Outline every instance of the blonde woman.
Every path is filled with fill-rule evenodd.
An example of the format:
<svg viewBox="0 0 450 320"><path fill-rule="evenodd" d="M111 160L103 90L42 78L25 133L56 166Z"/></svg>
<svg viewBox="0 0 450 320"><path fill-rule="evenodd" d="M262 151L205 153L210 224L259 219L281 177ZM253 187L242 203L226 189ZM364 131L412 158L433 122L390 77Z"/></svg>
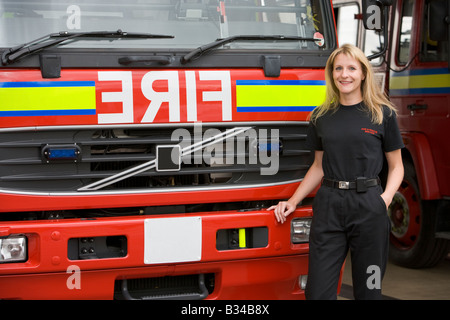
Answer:
<svg viewBox="0 0 450 320"><path fill-rule="evenodd" d="M403 165L401 155L403 144L396 120L396 111L394 107L376 85L370 63L360 49L351 45L343 45L331 54L325 67L326 87L326 98L324 104L318 107L312 112L308 132L308 143L314 152L315 159L300 185L290 199L280 202L275 206L270 207L279 223L284 223L289 215L303 199L320 185L313 204L313 218L310 237L310 250L308 282L305 295L307 299L336 299L339 273L349 249L351 254L354 295L355 299L381 299L381 282L386 266L389 242L390 224L387 214L387 209L403 178ZM378 176L382 168L384 155L387 161L388 173L386 186L383 191Z"/></svg>

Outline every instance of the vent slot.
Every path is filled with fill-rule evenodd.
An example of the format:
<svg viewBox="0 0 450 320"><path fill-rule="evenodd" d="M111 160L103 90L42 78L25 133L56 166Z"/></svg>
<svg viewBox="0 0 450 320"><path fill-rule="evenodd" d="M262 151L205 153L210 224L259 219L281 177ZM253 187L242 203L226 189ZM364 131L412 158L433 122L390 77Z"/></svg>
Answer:
<svg viewBox="0 0 450 320"><path fill-rule="evenodd" d="M214 274L201 274L197 275L171 276L153 278L129 279L115 280L115 290L114 299L121 300L199 300L204 299L214 291Z"/></svg>

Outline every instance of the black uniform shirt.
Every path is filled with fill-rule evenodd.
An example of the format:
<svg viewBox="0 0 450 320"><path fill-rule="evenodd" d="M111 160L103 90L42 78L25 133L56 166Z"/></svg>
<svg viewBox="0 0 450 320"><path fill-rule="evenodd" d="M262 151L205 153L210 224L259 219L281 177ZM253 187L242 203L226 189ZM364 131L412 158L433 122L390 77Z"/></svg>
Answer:
<svg viewBox="0 0 450 320"><path fill-rule="evenodd" d="M329 112L318 118L315 125L310 123L308 130L308 144L312 150L324 151L322 164L325 178L329 179L351 181L359 177L376 178L382 169L383 163L383 152L390 152L404 147L396 119L395 113L390 114L389 108L383 107L383 123L380 125L372 123L370 114L362 103L349 106L340 105L336 112Z"/></svg>

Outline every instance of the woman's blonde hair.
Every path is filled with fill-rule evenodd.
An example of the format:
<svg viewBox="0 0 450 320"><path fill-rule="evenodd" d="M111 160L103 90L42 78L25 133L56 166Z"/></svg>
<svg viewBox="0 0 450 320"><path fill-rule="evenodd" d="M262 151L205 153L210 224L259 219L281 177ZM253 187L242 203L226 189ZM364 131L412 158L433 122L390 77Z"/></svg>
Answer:
<svg viewBox="0 0 450 320"><path fill-rule="evenodd" d="M364 77L364 79L361 84L361 87L363 102L370 112L372 122L376 124L381 124L383 120L383 105L387 106L392 112L396 113L396 108L388 99L386 95L380 89L375 82L372 67L369 61L361 50L354 45L344 44L344 45L332 52L326 64L325 70L326 88L326 95L324 103L316 108L311 114L311 121L314 122L321 116L328 112L337 110L339 103L339 91L334 82L333 75L334 64L336 57L340 54L344 54L354 59L360 63Z"/></svg>

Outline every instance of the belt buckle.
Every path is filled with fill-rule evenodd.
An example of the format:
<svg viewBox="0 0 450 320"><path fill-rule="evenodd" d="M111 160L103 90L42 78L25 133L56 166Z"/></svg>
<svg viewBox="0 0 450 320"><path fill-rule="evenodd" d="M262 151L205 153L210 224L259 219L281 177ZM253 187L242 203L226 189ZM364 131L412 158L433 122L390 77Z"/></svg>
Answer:
<svg viewBox="0 0 450 320"><path fill-rule="evenodd" d="M350 185L349 181L338 181L338 185L339 189L349 189L349 183Z"/></svg>

